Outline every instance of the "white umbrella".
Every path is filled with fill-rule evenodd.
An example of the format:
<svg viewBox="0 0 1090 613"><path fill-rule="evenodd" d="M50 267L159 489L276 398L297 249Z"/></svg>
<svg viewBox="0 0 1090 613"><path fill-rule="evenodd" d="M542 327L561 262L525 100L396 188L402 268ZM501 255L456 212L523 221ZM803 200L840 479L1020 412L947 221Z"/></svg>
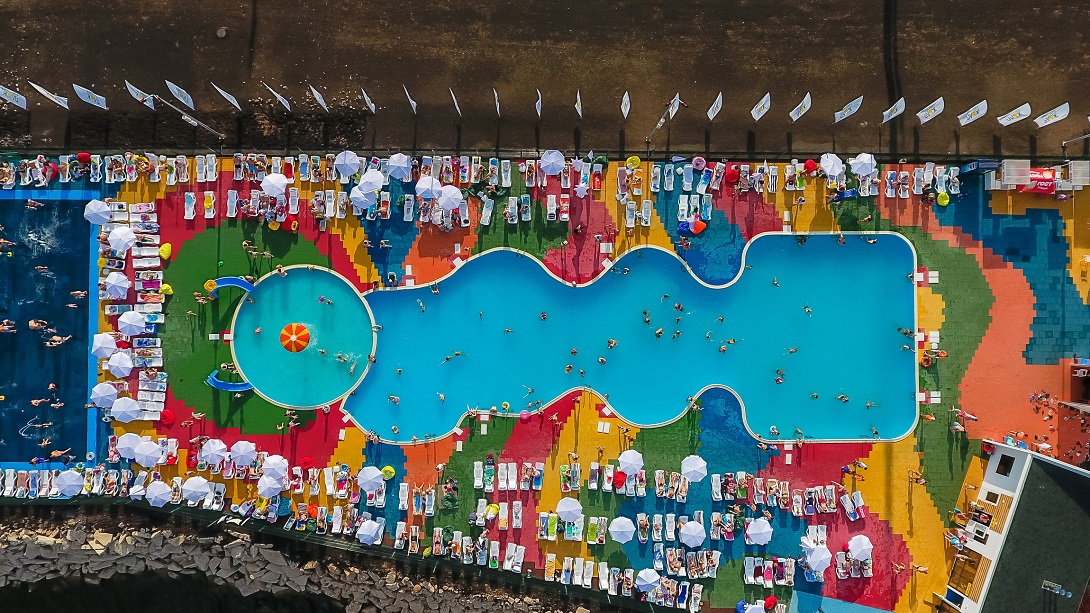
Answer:
<svg viewBox="0 0 1090 613"><path fill-rule="evenodd" d="M85 480L84 476L80 472L70 469L62 472L56 477L55 484L59 492L63 496L76 496L83 492Z"/></svg>
<svg viewBox="0 0 1090 613"><path fill-rule="evenodd" d="M575 187L576 196L582 198L587 196L589 192L589 187L586 183L581 183Z"/></svg>
<svg viewBox="0 0 1090 613"><path fill-rule="evenodd" d="M766 545L771 540L773 533L773 528L766 518L760 517L750 523L746 531L746 538L751 542L757 545Z"/></svg>
<svg viewBox="0 0 1090 613"><path fill-rule="evenodd" d="M280 455L271 455L266 457L262 465L262 474L279 479L282 479L287 476L289 469L288 461Z"/></svg>
<svg viewBox="0 0 1090 613"><path fill-rule="evenodd" d="M375 544L381 540L381 536L382 526L377 521L371 520L367 520L362 524L357 532L357 538L361 544Z"/></svg>
<svg viewBox="0 0 1090 613"><path fill-rule="evenodd" d="M659 584L661 577L654 569L648 568L640 571L636 576L635 585L637 589L642 592L649 592L655 589Z"/></svg>
<svg viewBox="0 0 1090 613"><path fill-rule="evenodd" d="M152 441L144 441L135 447L133 454L136 463L147 468L152 468L156 466L161 458L162 453L158 444Z"/></svg>
<svg viewBox="0 0 1090 613"><path fill-rule="evenodd" d="M695 455L690 455L683 459L681 465L681 474L692 482L698 482L704 479L707 474L707 462L699 456Z"/></svg>
<svg viewBox="0 0 1090 613"><path fill-rule="evenodd" d="M119 299L125 298L132 283L123 273L117 272L112 272L107 277L105 281L105 289L109 297Z"/></svg>
<svg viewBox="0 0 1090 613"><path fill-rule="evenodd" d="M877 165L874 156L868 153L862 153L854 158L849 158L849 165L853 173L859 176L868 176L876 169Z"/></svg>
<svg viewBox="0 0 1090 613"><path fill-rule="evenodd" d="M562 153L556 150L546 150L543 154L540 160L539 167L546 175L559 175L565 164L565 159Z"/></svg>
<svg viewBox="0 0 1090 613"><path fill-rule="evenodd" d="M817 545L815 542L810 540L807 536L803 535L800 539L800 544L803 551L807 555L813 552Z"/></svg>
<svg viewBox="0 0 1090 613"><path fill-rule="evenodd" d="M619 469L627 475L635 475L643 468L644 463L642 454L634 449L628 449L620 454L618 458Z"/></svg>
<svg viewBox="0 0 1090 613"><path fill-rule="evenodd" d="M381 485L384 480L380 470L373 466L368 466L361 469L357 475L357 482L360 488L368 492L376 491Z"/></svg>
<svg viewBox="0 0 1090 613"><path fill-rule="evenodd" d="M265 176L261 183L261 187L265 194L274 197L283 196L289 181L284 174L276 173L270 173Z"/></svg>
<svg viewBox="0 0 1090 613"><path fill-rule="evenodd" d="M578 500L574 498L567 497L562 499L557 503L556 512L561 520L568 522L576 522L583 514L582 506Z"/></svg>
<svg viewBox="0 0 1090 613"><path fill-rule="evenodd" d="M118 320L118 331L127 336L135 336L147 333L146 326L146 321L144 315L136 311L127 311L120 316Z"/></svg>
<svg viewBox="0 0 1090 613"><path fill-rule="evenodd" d="M120 378L127 377L131 372L134 366L131 356L127 353L123 352L117 352L110 357L107 364L110 373L116 377Z"/></svg>
<svg viewBox="0 0 1090 613"><path fill-rule="evenodd" d="M194 476L186 479L182 486L182 495L184 500L189 501L202 501L207 495L209 491L209 483L205 478L198 476Z"/></svg>
<svg viewBox="0 0 1090 613"><path fill-rule="evenodd" d="M872 557L873 544L867 536L859 534L852 537L848 543L848 549L853 559L862 560L866 560Z"/></svg>
<svg viewBox="0 0 1090 613"><path fill-rule="evenodd" d="M100 333L94 335L92 342L91 351L92 355L99 358L106 358L113 354L116 350L116 342L113 336L107 333Z"/></svg>
<svg viewBox="0 0 1090 613"><path fill-rule="evenodd" d="M141 436L135 433L130 433L121 434L116 443L116 448L119 455L123 458L131 459L135 457L135 449L143 442Z"/></svg>
<svg viewBox="0 0 1090 613"><path fill-rule="evenodd" d="M704 542L706 537L706 530L700 522L694 521L687 521L679 532L678 538L684 544L690 547L696 548L701 546Z"/></svg>
<svg viewBox="0 0 1090 613"><path fill-rule="evenodd" d="M108 204L101 200L95 199L90 201L85 205L84 214L85 219L89 222L96 225L103 225L107 223L111 220L111 212Z"/></svg>
<svg viewBox="0 0 1090 613"><path fill-rule="evenodd" d="M614 541L620 543L624 543L628 542L632 539L635 532L635 526L631 519L624 517L619 517L612 520L608 528L608 532Z"/></svg>
<svg viewBox="0 0 1090 613"><path fill-rule="evenodd" d="M256 457L256 446L251 442L243 440L239 440L231 446L230 451L232 458L236 465L243 466L251 464Z"/></svg>
<svg viewBox="0 0 1090 613"><path fill-rule="evenodd" d="M461 190L452 185L447 185L442 187L438 200L439 205L446 211L451 211L461 206L463 199Z"/></svg>
<svg viewBox="0 0 1090 613"><path fill-rule="evenodd" d="M261 476L258 482L257 489L259 496L270 498L280 494L284 488L284 484L282 479L265 474Z"/></svg>
<svg viewBox="0 0 1090 613"><path fill-rule="evenodd" d="M377 202L377 194L373 191L363 191L359 185L357 185L350 190L349 199L352 205L359 208L366 208Z"/></svg>
<svg viewBox="0 0 1090 613"><path fill-rule="evenodd" d="M826 153L821 156L820 163L821 168L829 177L836 177L844 171L844 163L835 153Z"/></svg>
<svg viewBox="0 0 1090 613"><path fill-rule="evenodd" d="M198 458L209 464L216 465L220 463L226 459L227 451L227 446L222 440L216 439L209 439L201 447L199 451Z"/></svg>
<svg viewBox="0 0 1090 613"><path fill-rule="evenodd" d="M415 187L416 195L426 199L433 199L440 196L442 187L439 181L429 175L420 178Z"/></svg>
<svg viewBox="0 0 1090 613"><path fill-rule="evenodd" d="M162 481L155 481L146 488L145 499L152 507L163 507L171 498L172 494L170 485Z"/></svg>
<svg viewBox="0 0 1090 613"><path fill-rule="evenodd" d="M99 383L92 388L90 397L92 402L98 407L109 408L113 405L117 397L117 388L108 383Z"/></svg>
<svg viewBox="0 0 1090 613"><path fill-rule="evenodd" d="M135 234L131 228L127 226L119 226L110 232L108 238L108 242L111 248L118 251L127 251L135 245L136 239Z"/></svg>
<svg viewBox="0 0 1090 613"><path fill-rule="evenodd" d="M358 186L362 192L374 192L379 190L383 187L384 179L382 173L374 167L364 172L359 181Z"/></svg>
<svg viewBox="0 0 1090 613"><path fill-rule="evenodd" d="M403 179L411 174L411 167L412 163L409 157L402 153L396 153L389 158L388 165L388 170L390 177L398 179Z"/></svg>
<svg viewBox="0 0 1090 613"><path fill-rule="evenodd" d="M334 162L337 173L342 176L351 176L358 172L360 165L360 160L357 154L351 151L345 150L337 155Z"/></svg>
<svg viewBox="0 0 1090 613"><path fill-rule="evenodd" d="M110 414L113 419L122 423L126 423L142 418L143 412L136 400L129 397L121 397L116 400L110 410Z"/></svg>
<svg viewBox="0 0 1090 613"><path fill-rule="evenodd" d="M826 546L822 545L813 549L807 556L807 563L815 574L819 574L823 572L831 565L832 555L829 549Z"/></svg>

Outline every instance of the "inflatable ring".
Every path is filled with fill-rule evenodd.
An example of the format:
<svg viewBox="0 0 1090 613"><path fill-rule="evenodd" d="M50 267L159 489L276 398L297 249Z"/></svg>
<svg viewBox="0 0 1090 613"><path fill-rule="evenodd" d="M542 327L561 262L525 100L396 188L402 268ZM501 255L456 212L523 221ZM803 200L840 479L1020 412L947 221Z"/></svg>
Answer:
<svg viewBox="0 0 1090 613"><path fill-rule="evenodd" d="M507 401L505 401L501 403L501 407L502 407L504 411L508 411L510 408L510 403Z"/></svg>
<svg viewBox="0 0 1090 613"><path fill-rule="evenodd" d="M921 365L926 368L932 366L932 359L930 355L924 355L920 361Z"/></svg>
<svg viewBox="0 0 1090 613"><path fill-rule="evenodd" d="M381 473L384 479L391 479L396 475L395 469L391 466L387 465L381 469Z"/></svg>
<svg viewBox="0 0 1090 613"><path fill-rule="evenodd" d="M948 354L945 350L940 350L937 357L941 360L946 359Z"/></svg>
<svg viewBox="0 0 1090 613"><path fill-rule="evenodd" d="M299 227L299 224L297 220L293 220L290 226L290 230L293 232L297 232Z"/></svg>
<svg viewBox="0 0 1090 613"><path fill-rule="evenodd" d="M206 291L211 292L216 290L217 284L215 280L210 280L206 281L203 287Z"/></svg>
<svg viewBox="0 0 1090 613"><path fill-rule="evenodd" d="M280 222L273 220L275 221L272 221L268 222L268 227L269 229L274 231L280 228L281 225Z"/></svg>

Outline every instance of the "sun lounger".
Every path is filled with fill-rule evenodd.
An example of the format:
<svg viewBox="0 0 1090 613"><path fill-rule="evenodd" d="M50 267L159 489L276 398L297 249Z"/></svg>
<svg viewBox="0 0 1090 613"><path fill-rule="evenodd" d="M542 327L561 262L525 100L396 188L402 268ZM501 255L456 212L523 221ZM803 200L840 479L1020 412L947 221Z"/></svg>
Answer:
<svg viewBox="0 0 1090 613"><path fill-rule="evenodd" d="M204 218L209 219L214 218L216 214L216 203L214 191L204 191L204 200L203 204L204 210Z"/></svg>
<svg viewBox="0 0 1090 613"><path fill-rule="evenodd" d="M604 468L604 474L602 486L602 492L613 492L613 477L615 468L611 464L607 464Z"/></svg>
<svg viewBox="0 0 1090 613"><path fill-rule="evenodd" d="M676 515L673 513L667 513L665 516L665 540L672 541L676 540Z"/></svg>
<svg viewBox="0 0 1090 613"><path fill-rule="evenodd" d="M636 224L636 202L632 200L628 200L626 204L625 217L625 228L634 228Z"/></svg>
<svg viewBox="0 0 1090 613"><path fill-rule="evenodd" d="M536 462L535 467L534 478L532 484L532 489L538 491L542 490L543 485L544 467L544 462Z"/></svg>
<svg viewBox="0 0 1090 613"><path fill-rule="evenodd" d="M559 221L567 223L570 218L570 196L566 193L562 193L560 196Z"/></svg>
<svg viewBox="0 0 1090 613"><path fill-rule="evenodd" d="M557 221L557 197L554 193L547 195L547 210L546 221Z"/></svg>
<svg viewBox="0 0 1090 613"><path fill-rule="evenodd" d="M185 206L184 219L191 220L195 218L196 214L195 208L196 204L196 194L191 192L186 192L184 196L185 201L184 208Z"/></svg>
<svg viewBox="0 0 1090 613"><path fill-rule="evenodd" d="M521 197L519 209L521 221L527 222L531 221L532 202L529 194L523 194Z"/></svg>
<svg viewBox="0 0 1090 613"><path fill-rule="evenodd" d="M923 193L925 186L925 172L923 167L917 167L913 169L912 178L912 193L916 195L920 195ZM930 182L926 182L928 186Z"/></svg>
<svg viewBox="0 0 1090 613"><path fill-rule="evenodd" d="M959 175L961 169L957 166L951 166L947 173L949 182L949 186L948 190L950 194L956 195L960 195L961 192ZM864 576L868 576L865 573Z"/></svg>
<svg viewBox="0 0 1090 613"><path fill-rule="evenodd" d="M851 497L857 513L861 519L867 516L867 512L861 491L857 491L853 492Z"/></svg>

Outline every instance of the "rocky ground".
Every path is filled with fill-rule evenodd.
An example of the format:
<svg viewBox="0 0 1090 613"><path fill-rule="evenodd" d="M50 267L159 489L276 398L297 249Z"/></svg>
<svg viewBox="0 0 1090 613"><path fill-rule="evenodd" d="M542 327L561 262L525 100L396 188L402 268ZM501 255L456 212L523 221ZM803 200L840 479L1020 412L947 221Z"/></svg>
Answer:
<svg viewBox="0 0 1090 613"><path fill-rule="evenodd" d="M298 551L298 543L288 543L294 552L286 555L274 544L258 542L243 528L223 523L198 531L190 524L165 524L156 517L132 510L92 513L70 508L48 510L39 515L0 512L0 590L24 583L32 588L58 582L70 584L74 580L93 585L116 578L152 572L174 580L199 575L216 584L236 588L242 597L253 596L249 604L271 594L291 592L310 597L310 609L294 606L290 610L328 610L331 605L341 606L349 613L422 613L426 611L493 611L500 608L527 613L566 612L589 613L589 609L548 594L513 593L485 583L443 577L340 551ZM38 603L55 601L52 596Z"/></svg>

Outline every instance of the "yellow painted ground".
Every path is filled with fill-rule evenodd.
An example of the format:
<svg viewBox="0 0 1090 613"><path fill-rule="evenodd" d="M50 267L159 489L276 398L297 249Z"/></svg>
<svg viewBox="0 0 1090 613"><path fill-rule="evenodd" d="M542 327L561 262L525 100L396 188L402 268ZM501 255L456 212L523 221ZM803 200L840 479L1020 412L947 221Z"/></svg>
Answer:
<svg viewBox="0 0 1090 613"><path fill-rule="evenodd" d="M932 610L925 602L933 592L944 593L949 574L949 566L942 535L946 525L932 501L924 486L909 485L908 470L922 470L919 453L914 450L916 443L915 435L898 442L874 445L869 456L865 460L869 467L866 481L846 483L847 487L858 486L870 511L889 523L893 532L902 536L911 555L911 563L929 568L928 574L914 573L905 590L900 596L895 610L899 612L923 612Z"/></svg>
<svg viewBox="0 0 1090 613"><path fill-rule="evenodd" d="M331 233L338 236L345 250L349 255L352 261L354 269L360 280L368 284L376 280L381 280L378 272L372 264L367 248L363 246L363 242L367 237L359 219L350 213L345 219L331 219L328 228Z"/></svg>
<svg viewBox="0 0 1090 613"><path fill-rule="evenodd" d="M940 330L945 319L944 314L945 302L940 294L928 287L917 288L918 312L918 325L925 330L930 331L935 331Z"/></svg>

